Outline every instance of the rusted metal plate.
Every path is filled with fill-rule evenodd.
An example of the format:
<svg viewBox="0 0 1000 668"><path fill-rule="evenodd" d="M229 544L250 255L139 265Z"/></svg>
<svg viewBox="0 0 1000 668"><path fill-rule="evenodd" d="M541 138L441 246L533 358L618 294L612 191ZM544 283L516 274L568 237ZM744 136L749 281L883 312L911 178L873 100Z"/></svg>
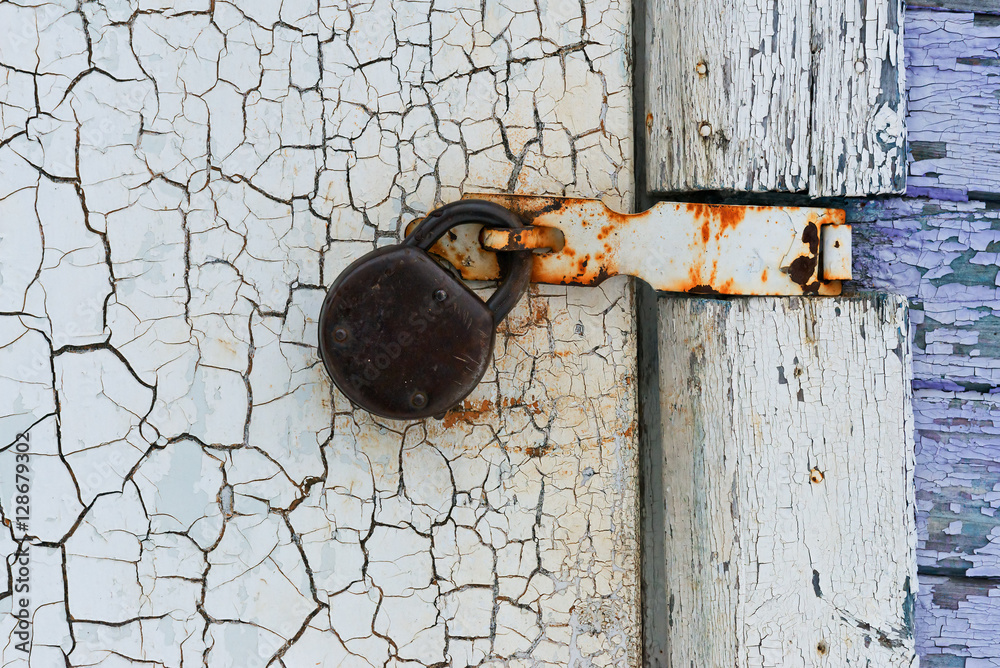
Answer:
<svg viewBox="0 0 1000 668"><path fill-rule="evenodd" d="M840 295L840 280L850 279L850 230L842 210L800 207L743 206L661 202L645 212L629 215L610 210L599 200L588 199L487 194L474 194L466 197L489 200L518 213L530 226L560 230L565 240L561 249L535 254L531 281L552 284L596 285L612 275L636 276L660 291L736 295ZM494 280L500 275L495 253L484 249L480 241L481 225L468 225L453 229L430 251L454 265L465 280ZM822 228L837 226L829 244L821 244ZM503 244L511 236L487 234L485 241Z"/></svg>
<svg viewBox="0 0 1000 668"><path fill-rule="evenodd" d="M565 244L565 237L561 230L553 227L546 227L536 226L519 229L507 229L483 228L480 235L480 241L483 248L489 251L515 251L529 249L544 249L548 251L561 251Z"/></svg>

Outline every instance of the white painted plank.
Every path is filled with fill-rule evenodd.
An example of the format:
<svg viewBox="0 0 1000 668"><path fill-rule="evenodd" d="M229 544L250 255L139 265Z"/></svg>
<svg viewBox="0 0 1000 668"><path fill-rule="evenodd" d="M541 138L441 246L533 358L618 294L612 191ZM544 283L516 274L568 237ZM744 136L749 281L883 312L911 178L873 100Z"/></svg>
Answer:
<svg viewBox="0 0 1000 668"><path fill-rule="evenodd" d="M810 134L811 147L809 193L813 196L841 195L852 196L903 192L905 188L905 112L903 44L903 0L868 0L864 2L845 2L841 0L815 0L807 5L812 25L812 52Z"/></svg>
<svg viewBox="0 0 1000 668"><path fill-rule="evenodd" d="M912 434L905 299L890 296L848 299L661 299L659 311L660 404L663 440L664 568L666 582L645 595L662 597L668 617L647 641L661 644L661 666L725 666L916 665L912 623L916 588Z"/></svg>
<svg viewBox="0 0 1000 668"><path fill-rule="evenodd" d="M332 2L52 2L0 3L0 499L5 519L14 515L16 435L27 430L32 456L32 515L25 528L8 524L0 532L0 552L9 564L20 541L32 554L33 665L295 668L310 666L568 665L573 660L631 668L639 665L635 324L631 284L619 278L594 289L545 288L533 291L504 322L487 379L465 403L440 421L407 424L373 419L334 391L316 354L316 319L326 286L357 256L397 239L406 222L470 190L606 197L609 204L628 211L632 195L630 20L628 3ZM0 664L23 668L29 655L16 649L9 580L2 581Z"/></svg>
<svg viewBox="0 0 1000 668"><path fill-rule="evenodd" d="M659 192L699 190L807 191L814 196L843 195L858 196L904 190L904 114L901 28L902 4L899 0L874 0L865 4L799 0L773 0L768 3L690 0L646 3L647 76L644 112L647 130L647 188Z"/></svg>

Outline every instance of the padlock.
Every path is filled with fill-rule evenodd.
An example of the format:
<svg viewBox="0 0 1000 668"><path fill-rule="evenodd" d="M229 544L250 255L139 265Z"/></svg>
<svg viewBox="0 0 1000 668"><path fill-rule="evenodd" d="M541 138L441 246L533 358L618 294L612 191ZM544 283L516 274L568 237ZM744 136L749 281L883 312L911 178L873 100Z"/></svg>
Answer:
<svg viewBox="0 0 1000 668"><path fill-rule="evenodd" d="M445 205L429 214L402 243L374 250L350 264L330 287L319 316L319 352L328 373L341 392L356 405L376 415L394 419L409 420L441 415L462 401L480 382L492 357L496 327L525 293L531 277L532 251L497 253L505 278L486 303L426 251L450 229L468 223L515 229L525 227L520 217L496 203L479 200L464 200Z"/></svg>

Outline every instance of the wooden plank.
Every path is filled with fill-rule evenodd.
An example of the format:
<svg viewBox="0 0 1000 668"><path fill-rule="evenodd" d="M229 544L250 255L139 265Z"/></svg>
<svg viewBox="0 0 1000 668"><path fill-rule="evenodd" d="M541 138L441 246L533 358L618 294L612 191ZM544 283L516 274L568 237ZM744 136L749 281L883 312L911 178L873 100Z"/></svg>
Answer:
<svg viewBox="0 0 1000 668"><path fill-rule="evenodd" d="M921 656L920 667L925 668L987 668L1000 665L1000 606L1000 581L993 579L954 578L921 575L917 611L917 646Z"/></svg>
<svg viewBox="0 0 1000 668"><path fill-rule="evenodd" d="M1000 0L908 0L906 4L907 9L922 8L943 9L958 12L995 13L1000 14Z"/></svg>
<svg viewBox="0 0 1000 668"><path fill-rule="evenodd" d="M909 166L908 195L927 195L942 199L1000 199L1000 54L996 51L1000 33L1000 17L994 15L909 9L906 14L905 38L907 61L908 110L907 127L912 160ZM996 10L1000 2L982 2L982 8Z"/></svg>
<svg viewBox="0 0 1000 668"><path fill-rule="evenodd" d="M877 0L863 5L822 0L776 0L771 3L683 0L669 3L646 2L647 76L644 113L647 124L647 188L659 192L699 190L806 191L815 196L902 192L904 185L903 71L901 34L902 0Z"/></svg>
<svg viewBox="0 0 1000 668"><path fill-rule="evenodd" d="M903 0L885 0L862 2L844 2L840 0L813 0L808 6L812 21L811 44L819 48L812 51L811 150L809 193L814 196L837 195L862 196L868 194L904 192L905 186L904 66L902 38Z"/></svg>
<svg viewBox="0 0 1000 668"><path fill-rule="evenodd" d="M916 432L916 481L918 512L918 561L921 566L944 572L980 577L1000 577L1000 427L1000 395L916 390L913 401Z"/></svg>
<svg viewBox="0 0 1000 668"><path fill-rule="evenodd" d="M862 203L848 203L848 221L872 223L854 226L854 274L858 279L845 289L888 291L910 297L913 332L915 387L958 391L987 391L1000 386L1000 289L998 285L997 251L1000 246L1000 209L987 202L955 202L918 199L892 199Z"/></svg>
<svg viewBox="0 0 1000 668"><path fill-rule="evenodd" d="M970 575L1000 576L1000 446L1000 395L991 394L1000 384L1000 299L996 250L1000 245L1000 210L987 202L957 202L920 199L894 199L850 205L847 216L854 224L854 274L859 280L846 288L892 291L909 297L915 392L913 401L916 426L916 484L918 503L918 553L920 566Z"/></svg>
<svg viewBox="0 0 1000 668"><path fill-rule="evenodd" d="M647 609L666 609L666 619L647 615L647 655L657 657L659 666L852 665L911 666L915 661L912 624L915 588L913 462L905 299L888 295L849 299L661 299L659 306L660 405L662 428L662 497L655 505L665 508L663 588L646 583Z"/></svg>

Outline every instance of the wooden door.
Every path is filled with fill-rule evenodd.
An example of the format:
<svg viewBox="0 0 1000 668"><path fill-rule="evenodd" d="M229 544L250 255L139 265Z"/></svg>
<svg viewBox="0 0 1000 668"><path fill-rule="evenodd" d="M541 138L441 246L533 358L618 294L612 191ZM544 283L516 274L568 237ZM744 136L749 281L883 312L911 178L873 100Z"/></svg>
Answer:
<svg viewBox="0 0 1000 668"><path fill-rule="evenodd" d="M996 189L989 136L940 127L954 116L993 128L996 7L985 2L980 14L910 12L911 62L928 74L961 71L910 89L910 152L905 154L901 3L648 3L652 24L626 4L607 2L222 1L0 2L0 407L0 481L8 591L1 599L4 665L393 666L641 665L644 621L649 660L656 625L666 621L692 660L813 665L869 660L875 665L907 665L917 645L931 666L996 661L991 374L989 341L992 301L988 233ZM354 408L332 388L316 355L315 321L326 286L354 257L399 239L406 223L442 203L480 191L600 197L622 211L650 203L646 191L720 201L723 191L851 196L901 193L907 159L911 194L937 200L842 201L854 220L871 220L856 267L866 286L921 298L909 340L901 302L889 298L820 303L644 299L656 366L638 366L634 285L618 278L594 288L535 287L501 328L491 372L469 400L439 421L387 423ZM639 514L671 554L674 582L688 553L723 572L679 582L702 608L681 613L655 579L645 581L646 619L641 619ZM674 503L640 505L639 434L656 439L668 426L675 450L644 450L661 466L700 459L699 478L677 467L643 485L670 482ZM913 605L907 359L915 350L918 508L924 587ZM767 552L748 516L778 517L783 530L820 517L830 535L790 531ZM763 564L767 582L790 586L750 616L747 584ZM666 60L630 48L648 27L669 46ZM770 409L766 458L753 450L758 418ZM719 559L707 537L730 550L738 536L741 561ZM739 625L739 643L704 645ZM934 1L967 12L970 2ZM717 586L711 600L692 584Z"/></svg>
<svg viewBox="0 0 1000 668"><path fill-rule="evenodd" d="M0 4L0 420L6 570L3 665L264 666L639 665L635 323L632 285L622 278L595 289L536 287L502 326L492 367L478 390L444 419L410 423L382 421L352 407L332 387L316 355L316 317L326 288L352 258L399 239L404 225L438 205L480 190L599 197L626 211L633 201L629 6L621 3L339 2L141 2ZM30 512L16 525L18 454L28 454ZM18 559L24 561L31 592L21 594Z"/></svg>

